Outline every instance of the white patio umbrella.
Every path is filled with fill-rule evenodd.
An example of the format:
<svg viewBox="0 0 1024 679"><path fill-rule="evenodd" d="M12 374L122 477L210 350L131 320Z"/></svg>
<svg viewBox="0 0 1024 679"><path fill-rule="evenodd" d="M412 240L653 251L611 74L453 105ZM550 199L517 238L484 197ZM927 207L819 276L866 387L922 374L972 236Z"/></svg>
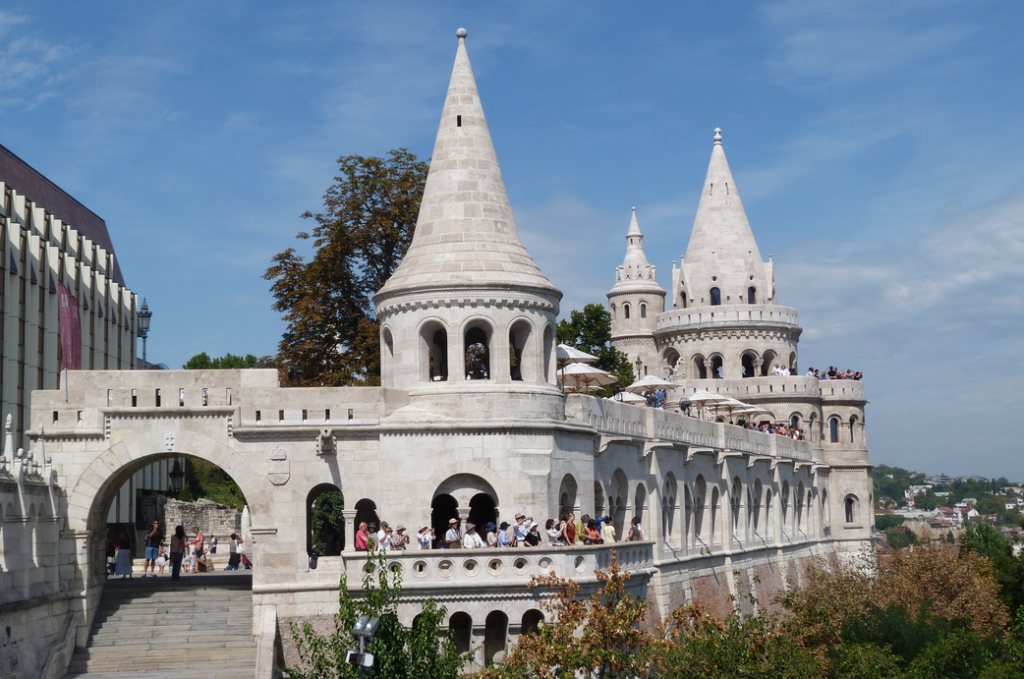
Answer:
<svg viewBox="0 0 1024 679"><path fill-rule="evenodd" d="M618 381L616 377L607 372L583 363L571 363L562 370L562 379L563 387L578 393L592 388L605 386Z"/></svg>
<svg viewBox="0 0 1024 679"><path fill-rule="evenodd" d="M557 345L556 352L556 357L559 365L564 365L570 363L594 363L599 358L563 343L562 343Z"/></svg>
<svg viewBox="0 0 1024 679"><path fill-rule="evenodd" d="M647 401L645 397L627 391L623 391L606 400L612 400L624 403L633 404L646 404Z"/></svg>
<svg viewBox="0 0 1024 679"><path fill-rule="evenodd" d="M678 386L674 383L654 376L648 375L634 382L625 388L625 390L634 393L640 394L653 391L674 389Z"/></svg>
<svg viewBox="0 0 1024 679"><path fill-rule="evenodd" d="M714 403L725 401L728 397L717 394L701 390L689 395L683 395L683 398L685 398L694 404L703 405L710 405Z"/></svg>
<svg viewBox="0 0 1024 679"><path fill-rule="evenodd" d="M723 408L728 410L730 419L732 418L733 411L749 407L749 405L731 397L729 397L722 401L715 403L710 406L716 409L716 412Z"/></svg>

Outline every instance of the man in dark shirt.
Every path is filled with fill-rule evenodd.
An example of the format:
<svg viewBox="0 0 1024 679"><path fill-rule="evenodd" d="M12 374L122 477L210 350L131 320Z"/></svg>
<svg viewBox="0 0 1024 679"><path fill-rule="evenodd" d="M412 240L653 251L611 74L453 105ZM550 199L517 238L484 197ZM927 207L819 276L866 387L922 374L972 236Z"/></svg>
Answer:
<svg viewBox="0 0 1024 679"><path fill-rule="evenodd" d="M156 577L156 562L159 552L159 548L163 541L164 537L159 528L159 522L154 519L151 530L145 537L145 560L142 578L146 576L146 570L150 568L150 573L151 577Z"/></svg>

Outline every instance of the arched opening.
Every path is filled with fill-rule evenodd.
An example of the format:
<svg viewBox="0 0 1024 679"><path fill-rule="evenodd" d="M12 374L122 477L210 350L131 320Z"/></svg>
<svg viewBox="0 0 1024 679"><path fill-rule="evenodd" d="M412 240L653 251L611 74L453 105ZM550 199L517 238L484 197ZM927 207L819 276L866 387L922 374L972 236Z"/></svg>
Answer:
<svg viewBox="0 0 1024 679"><path fill-rule="evenodd" d="M687 308L687 296L685 291L682 291L680 295L680 308L684 309Z"/></svg>
<svg viewBox="0 0 1024 679"><path fill-rule="evenodd" d="M812 412L809 418L809 424L807 430L807 441L812 442L821 437L816 436L816 413Z"/></svg>
<svg viewBox="0 0 1024 679"><path fill-rule="evenodd" d="M677 350L670 347L663 352L662 356L664 368L664 372L666 376L674 381L677 378L682 378L682 375L677 375L677 365L679 361L679 354Z"/></svg>
<svg viewBox="0 0 1024 679"><path fill-rule="evenodd" d="M458 519L458 502L451 494L439 494L432 499L431 506L431 525L433 529L435 538L433 547L438 547L445 534L449 527L449 523L451 519Z"/></svg>
<svg viewBox="0 0 1024 679"><path fill-rule="evenodd" d="M544 332L543 340L544 360L544 376L542 381L546 383L551 383L554 381L552 369L552 365L555 348L555 331L552 325L546 325Z"/></svg>
<svg viewBox="0 0 1024 679"><path fill-rule="evenodd" d="M640 318L644 320L647 316L647 306L645 303L641 303L640 306Z"/></svg>
<svg viewBox="0 0 1024 679"><path fill-rule="evenodd" d="M831 443L839 443L839 417L831 417L829 420L829 435Z"/></svg>
<svg viewBox="0 0 1024 679"><path fill-rule="evenodd" d="M448 364L448 345L447 330L438 322L434 321L424 325L420 332L421 342L421 363L424 367L422 374L424 379L431 382L447 381L449 375Z"/></svg>
<svg viewBox="0 0 1024 679"><path fill-rule="evenodd" d="M734 532L738 531L741 524L742 498L742 485L738 477L734 477L731 496L732 527Z"/></svg>
<svg viewBox="0 0 1024 679"><path fill-rule="evenodd" d="M319 484L308 492L306 500L307 553L325 556L338 556L343 552L345 545L345 530L344 519L340 511L344 509L344 500L342 492L334 484Z"/></svg>
<svg viewBox="0 0 1024 679"><path fill-rule="evenodd" d="M623 306L623 315L626 320L630 319L630 305L624 303Z"/></svg>
<svg viewBox="0 0 1024 679"><path fill-rule="evenodd" d="M849 421L849 425L850 443L854 442L856 440L855 433L855 426L857 422L857 416L851 416Z"/></svg>
<svg viewBox="0 0 1024 679"><path fill-rule="evenodd" d="M804 486L802 482L798 482L798 486L796 500L794 508L795 510L795 516L796 530L799 531L805 530L803 506L804 498Z"/></svg>
<svg viewBox="0 0 1024 679"><path fill-rule="evenodd" d="M794 429L799 428L800 422L800 418L799 414L792 414L789 420L789 426Z"/></svg>
<svg viewBox="0 0 1024 679"><path fill-rule="evenodd" d="M465 376L467 380L479 380L490 379L490 330L480 325L468 328L465 334L464 348Z"/></svg>
<svg viewBox="0 0 1024 679"><path fill-rule="evenodd" d="M662 535L666 542L673 536L674 530L674 518L676 511L677 483L673 473L669 472L664 483L662 491Z"/></svg>
<svg viewBox="0 0 1024 679"><path fill-rule="evenodd" d="M744 353L741 358L742 374L742 378L755 377L755 371L754 360L755 356L749 353Z"/></svg>
<svg viewBox="0 0 1024 679"><path fill-rule="evenodd" d="M513 381L535 380L532 369L528 369L524 364L524 357L528 355L529 342L531 335L531 325L526 321L517 321L511 328L509 334L509 346L510 376Z"/></svg>
<svg viewBox="0 0 1024 679"><path fill-rule="evenodd" d="M723 360L721 356L717 355L711 358L711 379L724 379L724 371Z"/></svg>
<svg viewBox="0 0 1024 679"><path fill-rule="evenodd" d="M490 612L487 616L485 622L484 645L485 666L491 666L495 655L505 651L508 637L508 617L504 612L496 610Z"/></svg>
<svg viewBox="0 0 1024 679"><path fill-rule="evenodd" d="M763 487L760 479L755 479L751 509L753 533L758 534L760 529L761 499L763 494Z"/></svg>
<svg viewBox="0 0 1024 679"><path fill-rule="evenodd" d="M567 513L576 511L578 504L578 485L574 477L569 474L565 474L562 479L559 488L559 506L558 515L561 516Z"/></svg>
<svg viewBox="0 0 1024 679"><path fill-rule="evenodd" d="M784 532L788 527L787 525L788 519L789 499L790 493L788 481L784 481L783 484L780 495L780 514L782 525Z"/></svg>
<svg viewBox="0 0 1024 679"><path fill-rule="evenodd" d="M380 520L376 510L375 502L364 497L355 503L354 508L356 510L355 523L356 527L365 522L369 526L379 528Z"/></svg>
<svg viewBox="0 0 1024 679"><path fill-rule="evenodd" d="M715 287L710 289L710 302L712 306L716 306L721 305L721 293L719 288Z"/></svg>
<svg viewBox="0 0 1024 679"><path fill-rule="evenodd" d="M756 288L752 286L748 287L747 294L747 304L756 304Z"/></svg>
<svg viewBox="0 0 1024 679"><path fill-rule="evenodd" d="M762 357L761 372L761 376L769 376L773 367L773 366L777 359L777 355L772 351L765 351Z"/></svg>
<svg viewBox="0 0 1024 679"><path fill-rule="evenodd" d="M795 352L792 352L789 357L788 365L789 369L791 375L796 376L798 372L797 360L797 356Z"/></svg>
<svg viewBox="0 0 1024 679"><path fill-rule="evenodd" d="M393 387L394 367L394 342L392 333L390 329L386 327L382 330L383 347L381 372L384 378L386 387Z"/></svg>
<svg viewBox="0 0 1024 679"><path fill-rule="evenodd" d="M716 485L712 490L711 496L710 517L710 537L709 544L713 546L719 542L717 532L719 529L718 514L720 498L720 492Z"/></svg>
<svg viewBox="0 0 1024 679"><path fill-rule="evenodd" d="M617 469L613 475L609 493L610 510L617 537L620 541L626 537L623 531L626 520L626 515L628 508L628 480L624 473L621 469Z"/></svg>
<svg viewBox="0 0 1024 679"><path fill-rule="evenodd" d="M692 367L691 374L696 375L700 379L708 379L708 373L705 359L702 355L698 354L693 356L692 361Z"/></svg>
<svg viewBox="0 0 1024 679"><path fill-rule="evenodd" d="M485 534L485 526L490 522L497 524L497 511L495 499L490 495L486 493L478 493L469 500L470 511L467 521L474 524L478 527L478 532L482 538Z"/></svg>
<svg viewBox="0 0 1024 679"><path fill-rule="evenodd" d="M771 489L765 491L765 498L764 511L765 515L764 522L766 534L769 539L773 539L773 531L771 522L772 518L771 517L772 499L773 497Z"/></svg>
<svg viewBox="0 0 1024 679"><path fill-rule="evenodd" d="M857 496L851 494L846 497L844 501L845 515L845 522L848 524L852 524L858 521L859 515L859 502Z"/></svg>
<svg viewBox="0 0 1024 679"><path fill-rule="evenodd" d="M594 493L595 519L601 517L605 516L605 495L600 482L595 480L594 483Z"/></svg>
<svg viewBox="0 0 1024 679"><path fill-rule="evenodd" d="M633 513L634 518L638 519L641 526L642 526L645 518L644 511L646 507L647 497L647 492L643 483L639 483L635 491Z"/></svg>
<svg viewBox="0 0 1024 679"><path fill-rule="evenodd" d="M821 493L821 502L820 506L821 524L824 532L826 536L830 535L830 513L828 503L828 491L823 489Z"/></svg>
<svg viewBox="0 0 1024 679"><path fill-rule="evenodd" d="M521 635L532 634L538 632L541 624L544 620L544 615L542 611L535 609L530 609L523 614L521 625Z"/></svg>
<svg viewBox="0 0 1024 679"><path fill-rule="evenodd" d="M693 500L693 504L694 510L693 514L694 528L694 534L697 539L703 540L704 536L704 520L705 506L707 495L706 481L702 475L698 475L695 484L696 494Z"/></svg>
<svg viewBox="0 0 1024 679"><path fill-rule="evenodd" d="M457 653L462 654L468 653L471 649L472 623L472 618L468 613L459 611L453 614L449 619L449 627Z"/></svg>

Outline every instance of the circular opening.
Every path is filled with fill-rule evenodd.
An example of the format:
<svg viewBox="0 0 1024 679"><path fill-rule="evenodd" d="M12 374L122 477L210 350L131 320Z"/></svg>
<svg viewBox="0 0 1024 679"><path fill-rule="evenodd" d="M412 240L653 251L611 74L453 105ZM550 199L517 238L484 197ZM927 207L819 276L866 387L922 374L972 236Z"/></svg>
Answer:
<svg viewBox="0 0 1024 679"><path fill-rule="evenodd" d="M543 557L538 564L541 569L549 569L552 564L552 560L547 557Z"/></svg>
<svg viewBox="0 0 1024 679"><path fill-rule="evenodd" d="M585 570L586 564L586 559L582 556L576 556L574 560L574 567L576 571L581 573Z"/></svg>
<svg viewBox="0 0 1024 679"><path fill-rule="evenodd" d="M414 563L412 567L414 575L421 577L425 576L427 572L427 562L420 560Z"/></svg>
<svg viewBox="0 0 1024 679"><path fill-rule="evenodd" d="M401 564L397 563L394 563L390 564L389 569L392 573L400 573L402 572L402 568Z"/></svg>
<svg viewBox="0 0 1024 679"><path fill-rule="evenodd" d="M717 276L712 276L712 281L717 281Z"/></svg>
<svg viewBox="0 0 1024 679"><path fill-rule="evenodd" d="M450 560L446 559L438 563L438 570L439 574L443 577L448 577L452 574L454 563Z"/></svg>
<svg viewBox="0 0 1024 679"><path fill-rule="evenodd" d="M489 561L488 566L489 570L492 575L499 575L503 572L504 568L504 562L500 559L496 558Z"/></svg>
<svg viewBox="0 0 1024 679"><path fill-rule="evenodd" d="M519 557L514 560L513 565L513 569L518 573L522 573L526 571L529 566L529 560L523 557Z"/></svg>
<svg viewBox="0 0 1024 679"><path fill-rule="evenodd" d="M752 275L750 275L749 278L751 281L754 280L754 276Z"/></svg>
<svg viewBox="0 0 1024 679"><path fill-rule="evenodd" d="M368 562L368 563L364 564L363 568L364 572L368 573L372 573L374 569L374 564Z"/></svg>
<svg viewBox="0 0 1024 679"><path fill-rule="evenodd" d="M478 562L472 559L468 559L463 564L463 568L467 574L475 574L478 569Z"/></svg>

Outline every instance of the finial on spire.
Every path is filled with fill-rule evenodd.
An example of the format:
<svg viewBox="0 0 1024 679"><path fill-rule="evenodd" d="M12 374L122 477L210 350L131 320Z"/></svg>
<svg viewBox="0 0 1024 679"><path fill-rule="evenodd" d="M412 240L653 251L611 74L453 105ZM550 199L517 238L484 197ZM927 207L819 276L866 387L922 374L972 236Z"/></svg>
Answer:
<svg viewBox="0 0 1024 679"><path fill-rule="evenodd" d="M466 38L467 36L467 30L464 28L458 28L456 32L457 37L461 40Z"/></svg>
<svg viewBox="0 0 1024 679"><path fill-rule="evenodd" d="M716 145L721 145L722 139L721 133L721 129L716 127L714 131L715 133L714 137L714 141Z"/></svg>

